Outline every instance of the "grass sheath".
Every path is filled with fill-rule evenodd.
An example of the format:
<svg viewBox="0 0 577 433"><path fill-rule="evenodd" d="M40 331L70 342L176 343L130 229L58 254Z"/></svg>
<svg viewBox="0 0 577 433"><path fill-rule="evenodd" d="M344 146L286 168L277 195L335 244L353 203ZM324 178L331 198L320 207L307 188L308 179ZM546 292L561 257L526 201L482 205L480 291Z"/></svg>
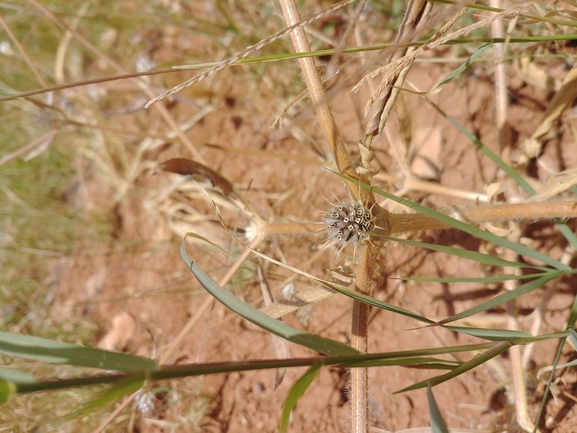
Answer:
<svg viewBox="0 0 577 433"><path fill-rule="evenodd" d="M466 208L455 208L441 209L440 212L453 216L457 213L457 219L462 219L466 222L473 224L479 224L485 222L514 221L529 221L533 222L547 220L577 218L577 201L556 201L554 202L532 202L513 204L504 204ZM451 227L433 218L417 213L410 213L406 214L390 214L390 235L402 233L419 232L425 230L447 229Z"/></svg>

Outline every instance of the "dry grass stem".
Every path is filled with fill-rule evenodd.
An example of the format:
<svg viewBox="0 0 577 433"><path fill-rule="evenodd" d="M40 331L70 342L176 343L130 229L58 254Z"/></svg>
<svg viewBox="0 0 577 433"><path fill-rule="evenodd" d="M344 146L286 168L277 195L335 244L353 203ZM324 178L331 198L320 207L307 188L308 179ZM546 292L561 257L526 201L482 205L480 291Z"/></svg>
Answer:
<svg viewBox="0 0 577 433"><path fill-rule="evenodd" d="M64 83L64 69L66 54L73 36L72 31L67 29L58 47L55 58L54 67L54 75L56 83ZM92 5L92 0L85 0L80 7L70 25L70 29L76 30L79 24L84 17L88 9ZM45 84L43 87L47 87Z"/></svg>
<svg viewBox="0 0 577 433"><path fill-rule="evenodd" d="M508 91L506 71L506 65L504 61L505 51L505 44L501 43L494 43L493 50L496 59L495 72L495 88L496 110L496 121L498 132L500 154L508 147L508 128L507 121L508 99ZM503 38L504 35L502 18L497 18L491 24L493 38ZM491 0L490 5L495 8L501 7L501 0Z"/></svg>
<svg viewBox="0 0 577 433"><path fill-rule="evenodd" d="M527 389L525 381L525 371L522 364L522 346L514 345L509 351L515 403L516 421L523 430L527 432L538 432L530 418L527 403ZM507 303L507 329L515 331L519 330L518 318L516 300L512 300ZM514 242L519 242L521 235L521 229L517 223L509 222L510 234L507 238ZM512 262L516 262L520 259L517 254L508 249L504 254L504 259ZM517 280L509 280L505 282L505 289L509 291L514 290L518 284ZM512 275L519 275L522 271L518 268L507 270Z"/></svg>
<svg viewBox="0 0 577 433"><path fill-rule="evenodd" d="M304 79L324 137L339 171L353 177L357 177L352 165L352 160L343 140L339 133L326 96L320 76L314 58L300 58L299 62ZM295 27L300 20L296 7L292 1L288 0L280 2L288 28L294 27L290 35L296 52L306 52L310 51L310 46L303 27ZM357 199L365 203L371 203L374 201L369 194L361 192L359 197L353 192ZM359 190L351 184L348 188L352 191Z"/></svg>
<svg viewBox="0 0 577 433"><path fill-rule="evenodd" d="M441 185L436 183L416 180L410 178L406 179L401 179L386 173L381 172L375 175L375 179L385 181L394 184L402 184L405 191L405 194L410 191L422 192L432 194L438 194L463 199L480 203L487 203L488 199L487 195L473 191L467 191ZM395 193L395 195L402 197L400 193Z"/></svg>
<svg viewBox="0 0 577 433"><path fill-rule="evenodd" d="M53 86L49 86L39 89L15 93L5 96L0 96L0 102L8 101L52 92L80 87L84 87L91 84L96 84L116 81L126 79L145 77L170 73L174 73L176 69L170 68L164 68L151 71L128 73L122 73L118 75L93 79L58 85ZM150 86L150 89L157 90L155 86Z"/></svg>
<svg viewBox="0 0 577 433"><path fill-rule="evenodd" d="M460 208L454 207L438 211L459 220L473 224L478 224L484 222L514 221L529 220L533 222L545 220L577 218L577 201L566 201L493 205L470 208ZM451 229L451 227L440 221L419 213L409 213L405 214L390 214L391 225L390 230L391 235L410 232L419 232L425 230Z"/></svg>
<svg viewBox="0 0 577 433"><path fill-rule="evenodd" d="M301 58L299 62L318 120L339 171L357 179L357 174L353 168L350 155L339 132L327 100L314 58ZM351 373L351 409L352 433L363 433L368 431L368 368L352 368ZM368 318L369 309L367 305L354 301L353 306L351 333L351 346L363 353L367 351L368 345ZM374 264L378 255L378 248L372 249L366 244L361 247L361 260L357 277L356 289L363 293L370 293L374 286ZM287 25L291 26L299 22L299 16L294 0L282 0L281 5ZM372 207L374 203L374 198L371 192L364 189L360 189L352 182L347 181L351 193L355 198L366 206ZM296 51L301 52L310 51L310 47L303 28L297 28L290 34ZM370 183L370 177L371 173L368 169L368 163L373 156L364 155L365 165L365 173L360 173L362 182ZM377 224L385 224L386 212L377 207L380 212L377 215ZM377 239L377 243L383 242Z"/></svg>

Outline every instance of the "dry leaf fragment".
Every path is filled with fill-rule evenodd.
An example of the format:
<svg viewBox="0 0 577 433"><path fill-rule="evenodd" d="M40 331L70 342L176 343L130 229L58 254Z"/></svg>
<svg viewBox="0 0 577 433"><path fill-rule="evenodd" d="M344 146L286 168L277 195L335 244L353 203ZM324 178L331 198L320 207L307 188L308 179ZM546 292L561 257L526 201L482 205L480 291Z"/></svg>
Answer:
<svg viewBox="0 0 577 433"><path fill-rule="evenodd" d="M557 124L563 112L573 101L577 96L577 67L573 67L565 78L561 87L556 93L546 109L542 119L531 137L524 142L521 146L523 153L518 162L521 166L525 164L531 159L540 155L543 143L551 138L551 132L556 130Z"/></svg>
<svg viewBox="0 0 577 433"><path fill-rule="evenodd" d="M540 67L528 57L524 57L514 62L515 69L524 81L535 87L550 91L557 91L561 86L561 81L549 75L544 69Z"/></svg>
<svg viewBox="0 0 577 433"><path fill-rule="evenodd" d="M154 171L153 174L163 171L184 175L190 175L194 178L199 177L206 181L210 182L213 187L219 189L227 196L237 197L237 196L232 183L223 176L214 170L202 164L192 160L183 158L175 158L166 161L158 165Z"/></svg>
<svg viewBox="0 0 577 433"><path fill-rule="evenodd" d="M577 169L569 169L553 175L549 176L536 192L528 201L544 201L563 192L577 184Z"/></svg>

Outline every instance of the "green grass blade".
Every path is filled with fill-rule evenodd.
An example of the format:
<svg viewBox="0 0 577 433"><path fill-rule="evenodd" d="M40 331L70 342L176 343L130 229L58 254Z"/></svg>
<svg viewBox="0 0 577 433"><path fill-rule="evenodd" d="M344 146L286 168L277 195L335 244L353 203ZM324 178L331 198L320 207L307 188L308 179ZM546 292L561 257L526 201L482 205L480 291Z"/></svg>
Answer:
<svg viewBox="0 0 577 433"><path fill-rule="evenodd" d="M349 47L341 50L333 49L327 49L295 53L291 52L287 53L279 53L240 59L231 66L257 64L272 62L287 61L304 58L317 57L327 57L333 55L338 52L344 54L350 54L363 53L401 47L420 47L425 41L418 41L400 44L392 43L377 44L355 47ZM543 36L535 36L504 38L456 38L445 45L459 45L475 43L482 44L486 44L477 50L477 51L496 43L521 43L544 42L572 41L577 39L577 34L569 34L565 35ZM204 70L217 66L222 62L204 62L200 63L174 66L173 69L178 70ZM475 56L475 52L470 58L470 60L460 67L467 66L462 70L458 69L452 73L448 75L445 79L453 78L461 73L473 63L481 53Z"/></svg>
<svg viewBox="0 0 577 433"><path fill-rule="evenodd" d="M4 379L0 379L0 404L4 403L11 397L17 393L17 385L12 381Z"/></svg>
<svg viewBox="0 0 577 433"><path fill-rule="evenodd" d="M521 345L544 341L555 339L566 339L570 333L567 331L560 331L558 332L552 333L539 335L526 338L522 338L516 339L512 342L516 344Z"/></svg>
<svg viewBox="0 0 577 433"><path fill-rule="evenodd" d="M445 382L483 364L489 360L499 355L512 346L512 342L500 342L484 352L476 356L469 361L464 363L460 366L450 372L415 384L393 393L397 394L412 390L420 389L429 386L435 386Z"/></svg>
<svg viewBox="0 0 577 433"><path fill-rule="evenodd" d="M189 258L186 252L184 242L182 242L179 249L179 253L181 258L189 268L201 284L212 296L239 315L260 327L291 342L304 346L324 354L335 356L336 355L347 355L358 354L359 352L350 347L338 342L303 332L289 326L284 323L270 317L258 310L241 301L216 283Z"/></svg>
<svg viewBox="0 0 577 433"><path fill-rule="evenodd" d="M96 397L83 404L72 412L51 423L48 427L49 430L56 428L69 421L86 415L100 409L104 406L138 390L143 386L147 378L145 372L139 372L118 380L113 386Z"/></svg>
<svg viewBox="0 0 577 433"><path fill-rule="evenodd" d="M157 368L157 363L152 360L132 355L84 347L79 345L64 343L33 336L29 336L0 332L0 352L14 356L57 364L66 364L101 369L128 372L142 370L151 370Z"/></svg>
<svg viewBox="0 0 577 433"><path fill-rule="evenodd" d="M397 238L390 238L389 236L388 240L395 242L427 249L471 260L490 265L504 267L532 267L532 266L518 262L507 261L491 255L473 251L465 250L465 249L427 243L405 239Z"/></svg>
<svg viewBox="0 0 577 433"><path fill-rule="evenodd" d="M282 411L280 422L280 432L283 433L287 431L289 425L291 413L299 400L319 373L322 366L321 362L317 361L306 372L293 386L289 392Z"/></svg>
<svg viewBox="0 0 577 433"><path fill-rule="evenodd" d="M569 332L569 339L573 345L574 348L577 348L577 333L574 329L570 329Z"/></svg>
<svg viewBox="0 0 577 433"><path fill-rule="evenodd" d="M571 245L573 246L573 248L577 250L577 237L576 235L570 227L565 223L561 221L556 219L555 222L560 231Z"/></svg>
<svg viewBox="0 0 577 433"><path fill-rule="evenodd" d="M511 280L516 280L531 279L546 275L550 272L541 272L539 273L520 275L505 275L499 276L477 277L473 277L469 278L465 277L412 277L390 278L392 279L396 279L408 281L421 282L448 283L494 283L503 282Z"/></svg>
<svg viewBox="0 0 577 433"><path fill-rule="evenodd" d="M577 320L577 295L574 299L570 312L569 318L568 318L566 326L566 329L570 329L573 328Z"/></svg>
<svg viewBox="0 0 577 433"><path fill-rule="evenodd" d="M445 328L461 333L492 341L514 341L523 338L533 338L532 334L526 332L513 330L490 329L480 328L475 328L452 326L445 326Z"/></svg>
<svg viewBox="0 0 577 433"><path fill-rule="evenodd" d="M506 292L476 306L438 322L437 325L443 325L450 322L468 317L498 306L541 287L552 279L557 277L563 273L559 271L553 271L547 275L521 285L513 290Z"/></svg>
<svg viewBox="0 0 577 433"><path fill-rule="evenodd" d="M414 364L409 364L405 366L408 368L415 369L438 370L454 370L456 367L453 365L448 364L444 362L440 362L436 363Z"/></svg>
<svg viewBox="0 0 577 433"><path fill-rule="evenodd" d="M429 407L430 418L431 426L433 433L448 433L448 430L434 397L431 386L429 384L427 387L427 396Z"/></svg>
<svg viewBox="0 0 577 433"><path fill-rule="evenodd" d="M535 422L535 428L533 432L534 433L537 431L537 426L540 425L542 416L544 412L550 391L554 378L557 366L559 362L562 352L566 338L561 340L556 352L556 354L545 390L543 395L537 416Z"/></svg>
<svg viewBox="0 0 577 433"><path fill-rule="evenodd" d="M489 44L485 44L480 47L461 65L453 71L446 76L437 86L426 95L427 97L431 97L439 92L449 83L455 78L461 74L468 69L483 52L491 45Z"/></svg>
<svg viewBox="0 0 577 433"><path fill-rule="evenodd" d="M456 361L447 361L447 360L430 357L408 357L404 358L398 358L390 360L382 359L352 363L346 363L347 367L373 367L396 366L406 366L411 368L434 369L439 369L452 370L463 363L462 362Z"/></svg>
<svg viewBox="0 0 577 433"><path fill-rule="evenodd" d="M284 368L305 367L310 366L317 362L321 362L323 366L335 365L356 366L401 365L409 364L414 368L418 368L419 362L426 367L427 357L431 360L450 367L453 363L452 361L440 360L430 357L437 355L449 354L485 350L493 347L494 343L479 343L466 345L381 353L361 354L341 356L285 359L245 360L247 361L172 365L162 366L158 369L149 371L132 373L136 375L146 374L147 378L152 381L172 379L212 374ZM16 393L26 393L61 389L73 387L75 388L94 385L115 384L121 379L129 377L131 373L118 373L118 374L45 381L16 383ZM554 334L546 338L558 338L567 334L561 335ZM531 340L538 340L534 336ZM458 366L462 363L454 363Z"/></svg>
<svg viewBox="0 0 577 433"><path fill-rule="evenodd" d="M35 380L33 376L28 373L20 371L10 368L0 366L0 379L20 383L33 383Z"/></svg>
<svg viewBox="0 0 577 433"><path fill-rule="evenodd" d="M425 317L396 306L384 302L350 289L341 285L318 279L315 280L326 287L360 302L388 311L411 318L424 323L433 324L435 322Z"/></svg>

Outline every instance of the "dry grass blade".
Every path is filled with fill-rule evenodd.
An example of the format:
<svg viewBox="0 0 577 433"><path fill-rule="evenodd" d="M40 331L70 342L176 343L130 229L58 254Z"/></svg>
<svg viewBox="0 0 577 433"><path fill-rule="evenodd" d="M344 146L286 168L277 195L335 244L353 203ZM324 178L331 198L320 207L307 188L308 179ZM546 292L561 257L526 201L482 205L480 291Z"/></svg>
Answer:
<svg viewBox="0 0 577 433"><path fill-rule="evenodd" d="M252 45L216 66L183 83L156 97L150 100L144 107L147 108L159 101L180 91L222 70L236 62L245 58L252 53L261 49L265 46L290 33L297 28L301 28L311 23L328 14L344 7L356 0L346 0L312 16L312 17L294 24L283 30L278 32L256 44Z"/></svg>
<svg viewBox="0 0 577 433"><path fill-rule="evenodd" d="M548 177L539 188L534 195L527 200L530 202L541 202L549 199L566 191L573 186L577 184L577 169L569 169Z"/></svg>

